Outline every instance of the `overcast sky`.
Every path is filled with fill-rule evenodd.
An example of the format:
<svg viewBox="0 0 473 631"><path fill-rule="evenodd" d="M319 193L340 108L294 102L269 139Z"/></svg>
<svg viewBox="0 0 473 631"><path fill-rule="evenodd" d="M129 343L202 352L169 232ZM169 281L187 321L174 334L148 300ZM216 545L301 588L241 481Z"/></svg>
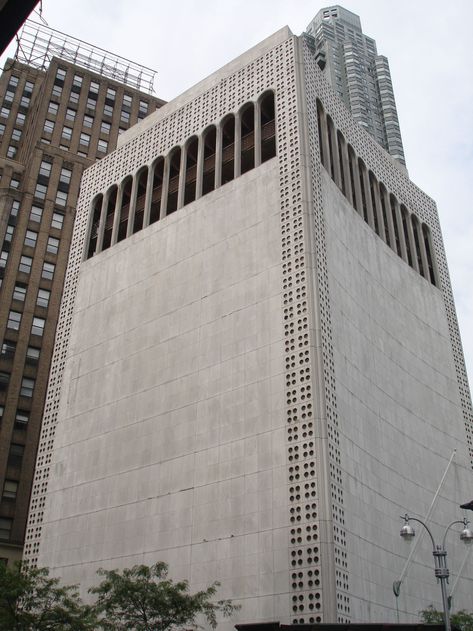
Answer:
<svg viewBox="0 0 473 631"><path fill-rule="evenodd" d="M379 54L388 56L392 76L407 164L411 179L437 201L444 236L469 375L473 375L473 290L470 282L473 276L473 214L472 210L473 114L473 78L471 46L471 25L473 21L473 0L457 0L347 0L342 6L360 15L364 33L376 39ZM173 2L159 0L43 0L42 16L51 27L157 70L156 96L169 100L286 24L298 35L320 8L328 5L312 0L177 0Z"/></svg>

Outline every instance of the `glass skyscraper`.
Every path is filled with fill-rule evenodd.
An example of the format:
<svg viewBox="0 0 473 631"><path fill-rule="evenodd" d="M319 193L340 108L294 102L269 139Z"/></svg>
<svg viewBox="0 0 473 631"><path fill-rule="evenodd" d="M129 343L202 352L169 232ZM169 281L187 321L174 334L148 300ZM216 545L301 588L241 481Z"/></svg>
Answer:
<svg viewBox="0 0 473 631"><path fill-rule="evenodd" d="M359 16L337 5L320 10L307 27L307 31L315 40L314 54L326 77L350 111L354 119L362 125L391 156L405 165L405 160L398 118L388 61L386 57L378 54L375 40L363 34Z"/></svg>

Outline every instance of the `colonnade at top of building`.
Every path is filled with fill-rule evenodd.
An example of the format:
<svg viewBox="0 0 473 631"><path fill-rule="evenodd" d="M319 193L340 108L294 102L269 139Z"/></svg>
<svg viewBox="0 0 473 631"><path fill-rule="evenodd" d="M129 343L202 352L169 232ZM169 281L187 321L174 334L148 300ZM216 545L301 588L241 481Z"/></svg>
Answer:
<svg viewBox="0 0 473 631"><path fill-rule="evenodd" d="M180 146L176 146L164 156L157 156L150 165L143 165L135 174L126 176L119 184L115 184L94 198L90 212L86 259L105 250L142 229L174 212L265 162L276 155L275 119L274 93L266 90L256 101L247 102L235 113L229 113L216 124L209 125L201 134L191 136Z"/></svg>
<svg viewBox="0 0 473 631"><path fill-rule="evenodd" d="M320 155L322 164L352 206L386 244L417 272L434 285L438 286L438 274L429 226L423 223L390 193L384 184L377 179L346 140L341 132L337 130L331 118L325 112L321 103L317 98L317 111Z"/></svg>

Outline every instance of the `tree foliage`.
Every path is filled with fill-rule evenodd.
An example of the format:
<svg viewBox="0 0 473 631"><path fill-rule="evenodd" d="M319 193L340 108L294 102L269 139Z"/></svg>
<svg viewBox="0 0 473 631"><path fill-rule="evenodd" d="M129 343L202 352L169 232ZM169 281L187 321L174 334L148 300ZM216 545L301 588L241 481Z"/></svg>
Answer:
<svg viewBox="0 0 473 631"><path fill-rule="evenodd" d="M86 631L95 629L96 618L92 607L84 605L79 597L76 586L60 586L58 579L49 577L49 571L45 568L33 568L23 567L19 564L9 568L4 564L0 564L0 629L12 631Z"/></svg>
<svg viewBox="0 0 473 631"><path fill-rule="evenodd" d="M217 615L229 616L237 607L227 600L212 602L219 585L216 581L205 590L190 594L188 581L175 582L168 578L168 565L162 561L151 566L139 565L123 570L99 570L99 574L105 577L97 587L91 588L90 592L97 596L96 606L99 617L99 628L110 631L164 631L190 625L196 626L196 619L202 614L213 629L217 626Z"/></svg>
<svg viewBox="0 0 473 631"><path fill-rule="evenodd" d="M462 631L473 631L473 612L468 612L465 610L461 610L450 615L450 620L452 625L458 628ZM428 608L420 612L422 621L427 624L443 624L443 612L434 609L432 604Z"/></svg>

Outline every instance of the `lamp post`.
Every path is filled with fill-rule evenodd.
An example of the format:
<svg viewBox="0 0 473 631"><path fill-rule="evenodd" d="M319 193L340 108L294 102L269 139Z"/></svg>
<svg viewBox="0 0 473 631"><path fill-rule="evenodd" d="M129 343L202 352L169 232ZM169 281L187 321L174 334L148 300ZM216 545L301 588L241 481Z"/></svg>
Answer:
<svg viewBox="0 0 473 631"><path fill-rule="evenodd" d="M435 571L435 575L439 583L441 588L445 627L445 631L451 631L448 599L446 586L448 582L449 572L446 562L447 552L445 548L445 543L447 535L451 527L456 524L463 524L464 527L460 534L460 538L464 543L469 544L473 541L473 531L468 526L470 522L466 519L452 521L447 527L444 534L441 545L436 544L432 534L429 528L422 520L411 517L406 513L404 517L404 524L401 529L400 534L403 539L409 541L415 536L415 531L409 522L416 522L422 525L428 533L432 541Z"/></svg>

